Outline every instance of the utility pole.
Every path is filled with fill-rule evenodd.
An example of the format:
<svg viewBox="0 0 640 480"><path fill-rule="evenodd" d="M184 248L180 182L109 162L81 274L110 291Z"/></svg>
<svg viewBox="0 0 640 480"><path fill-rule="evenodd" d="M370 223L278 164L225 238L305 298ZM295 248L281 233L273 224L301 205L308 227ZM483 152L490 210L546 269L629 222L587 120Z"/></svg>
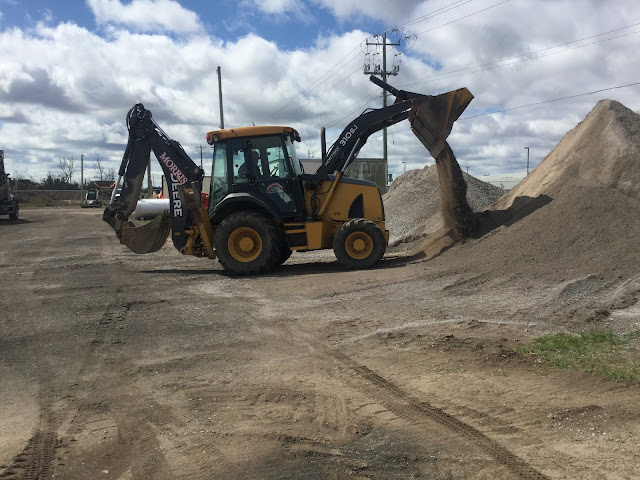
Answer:
<svg viewBox="0 0 640 480"><path fill-rule="evenodd" d="M147 198L149 199L153 198L152 189L152 185L151 166L151 162L150 157L148 162L147 169L147 187L148 189L147 194Z"/></svg>
<svg viewBox="0 0 640 480"><path fill-rule="evenodd" d="M527 176L529 173L529 157L530 149L529 147L525 147L523 148L527 150Z"/></svg>
<svg viewBox="0 0 640 480"><path fill-rule="evenodd" d="M81 203L83 200L83 189L84 185L83 172L83 159L84 155L82 153L81 155L81 173L80 192L80 199Z"/></svg>
<svg viewBox="0 0 640 480"><path fill-rule="evenodd" d="M224 129L223 105L222 95L221 74L221 68L219 65L217 68L218 81L219 95L220 118L220 129Z"/></svg>
<svg viewBox="0 0 640 480"><path fill-rule="evenodd" d="M366 42L366 46L382 46L382 66L375 65L372 71L370 64L364 66L364 74L371 75L380 75L382 79L386 84L388 75L397 75L399 70L399 66L393 66L392 71L387 71L387 67L386 50L387 46L399 46L401 42L393 43L387 43L387 32L384 32L382 36L382 44L378 41L374 42ZM383 157L385 177L385 186L384 191L387 192L388 176L388 160L387 137L387 129L386 126L383 130ZM382 104L383 108L387 106L387 91L383 89Z"/></svg>
<svg viewBox="0 0 640 480"><path fill-rule="evenodd" d="M205 148L201 145L200 145L195 148L200 150L200 167L203 168L203 148Z"/></svg>

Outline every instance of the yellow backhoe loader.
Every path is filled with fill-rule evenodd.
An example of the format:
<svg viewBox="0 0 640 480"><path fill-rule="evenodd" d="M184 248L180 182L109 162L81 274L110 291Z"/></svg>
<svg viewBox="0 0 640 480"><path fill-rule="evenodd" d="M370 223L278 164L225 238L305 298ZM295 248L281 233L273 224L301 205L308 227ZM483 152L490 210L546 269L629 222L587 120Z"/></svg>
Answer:
<svg viewBox="0 0 640 480"><path fill-rule="evenodd" d="M135 105L127 115L129 139L119 172L118 187L122 184L121 194L105 208L103 219L112 226L123 244L136 253L151 253L161 248L170 232L174 246L182 253L213 259L217 257L224 268L234 274L254 274L267 272L286 261L293 251L306 251L332 248L339 261L349 268L369 268L378 263L384 255L388 240L383 203L377 186L372 182L345 177L344 173L372 133L409 118L414 132L435 158L443 149L453 124L473 98L466 88L432 96L398 90L372 76L371 80L396 97L395 104L379 109L368 109L349 124L328 151L322 134L322 164L314 174L304 174L293 144L301 139L296 129L284 126L254 126L212 131L206 134L207 142L214 147L210 190L205 196L201 190L204 171L190 159L178 142L169 138L153 120L151 113L141 104ZM170 201L170 212L141 227L128 220L135 208L152 149L167 179Z"/></svg>

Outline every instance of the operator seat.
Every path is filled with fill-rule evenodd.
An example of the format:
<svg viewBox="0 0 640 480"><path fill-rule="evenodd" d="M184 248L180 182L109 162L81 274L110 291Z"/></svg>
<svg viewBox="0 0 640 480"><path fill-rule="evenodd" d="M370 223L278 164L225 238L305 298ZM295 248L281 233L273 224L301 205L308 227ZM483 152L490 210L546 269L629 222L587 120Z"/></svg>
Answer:
<svg viewBox="0 0 640 480"><path fill-rule="evenodd" d="M257 177L261 177L259 165L260 157L258 151L251 151L251 160L254 172ZM238 176L241 178L249 178L249 168L246 162L240 166L238 170Z"/></svg>

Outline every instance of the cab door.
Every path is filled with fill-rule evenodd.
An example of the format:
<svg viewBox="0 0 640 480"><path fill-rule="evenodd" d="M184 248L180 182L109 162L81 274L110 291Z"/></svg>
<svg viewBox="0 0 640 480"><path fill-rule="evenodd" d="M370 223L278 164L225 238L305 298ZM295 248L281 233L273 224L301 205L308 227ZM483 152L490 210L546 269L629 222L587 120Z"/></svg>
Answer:
<svg viewBox="0 0 640 480"><path fill-rule="evenodd" d="M304 217L304 206L301 182L298 173L292 164L292 158L289 154L284 135L275 135L273 136L257 137L250 139L247 157L251 170L251 186L256 195L274 206L283 219Z"/></svg>

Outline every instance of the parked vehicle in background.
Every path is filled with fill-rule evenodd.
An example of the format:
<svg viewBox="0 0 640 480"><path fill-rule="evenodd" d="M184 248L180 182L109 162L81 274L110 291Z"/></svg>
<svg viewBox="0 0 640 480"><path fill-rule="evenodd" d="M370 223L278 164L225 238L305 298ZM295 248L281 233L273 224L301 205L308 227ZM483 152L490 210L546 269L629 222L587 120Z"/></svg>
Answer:
<svg viewBox="0 0 640 480"><path fill-rule="evenodd" d="M88 190L85 198L82 203L81 207L83 208L102 207L102 202L99 197L99 192L96 190Z"/></svg>
<svg viewBox="0 0 640 480"><path fill-rule="evenodd" d="M12 194L10 189L9 174L6 173L4 167L4 151L0 149L0 215L8 215L11 220L17 220L19 217L19 203L17 197Z"/></svg>

